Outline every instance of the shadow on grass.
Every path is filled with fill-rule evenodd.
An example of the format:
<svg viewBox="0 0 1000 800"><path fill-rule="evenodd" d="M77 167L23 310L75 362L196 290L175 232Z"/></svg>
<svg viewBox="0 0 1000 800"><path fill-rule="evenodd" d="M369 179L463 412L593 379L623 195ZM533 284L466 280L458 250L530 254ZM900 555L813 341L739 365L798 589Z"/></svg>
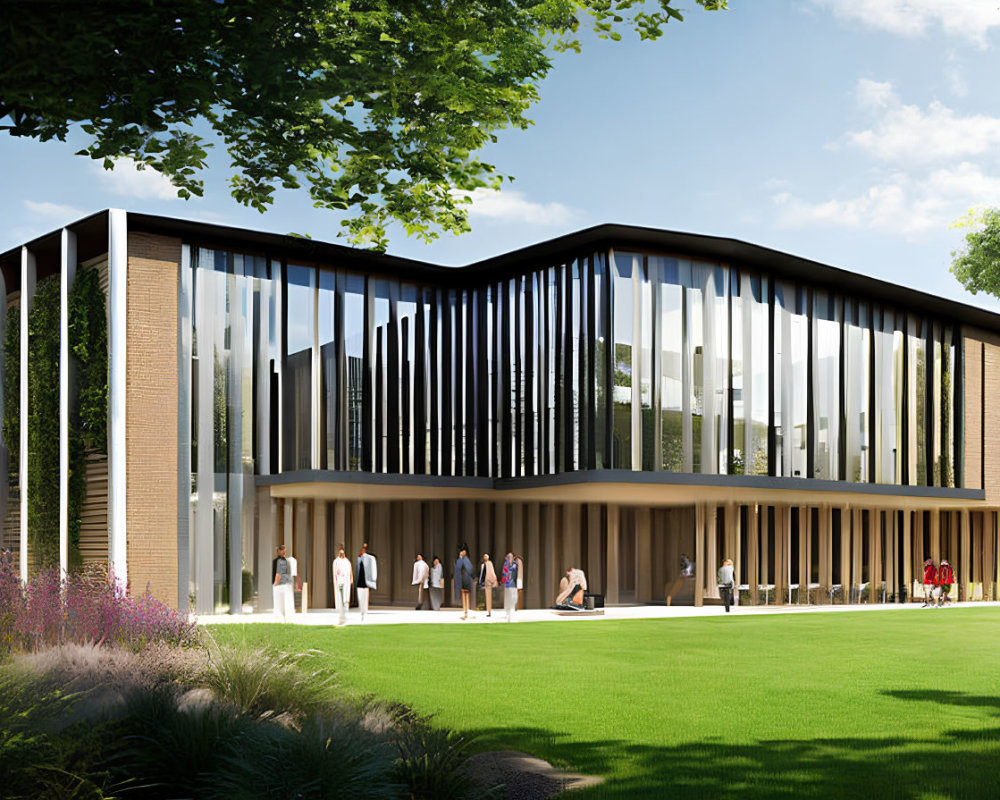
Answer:
<svg viewBox="0 0 1000 800"><path fill-rule="evenodd" d="M946 731L947 713L942 714L942 731L909 729L904 714L899 718L900 737L847 737L801 740L764 740L742 744L708 740L658 747L617 740L586 741L581 730L562 734L540 729L484 729L476 732L484 745L522 749L575 772L606 776L606 782L595 788L571 793L572 800L595 800L599 798L710 798L717 800L756 798L891 798L895 800L977 800L1000 797L1000 727ZM906 701L920 700L949 705L1000 710L1000 698L967 695L946 691L896 691L883 694Z"/></svg>

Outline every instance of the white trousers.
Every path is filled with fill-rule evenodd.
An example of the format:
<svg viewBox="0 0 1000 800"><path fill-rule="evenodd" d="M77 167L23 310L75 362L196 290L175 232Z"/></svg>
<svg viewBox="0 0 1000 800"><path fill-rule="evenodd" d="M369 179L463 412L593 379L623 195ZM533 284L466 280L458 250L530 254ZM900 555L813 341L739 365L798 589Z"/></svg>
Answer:
<svg viewBox="0 0 1000 800"><path fill-rule="evenodd" d="M517 588L504 588L504 606L508 623L512 621L513 613L516 607L518 596L518 592Z"/></svg>
<svg viewBox="0 0 1000 800"><path fill-rule="evenodd" d="M366 617L368 609L370 589L358 587L357 592L358 604L360 612L361 620L364 621Z"/></svg>
<svg viewBox="0 0 1000 800"><path fill-rule="evenodd" d="M350 584L345 583L335 585L335 607L338 613L339 621L343 624L346 620L347 610L349 605L350 593Z"/></svg>
<svg viewBox="0 0 1000 800"><path fill-rule="evenodd" d="M275 615L281 620L286 621L295 614L294 599L294 587L290 583L273 587L273 602Z"/></svg>

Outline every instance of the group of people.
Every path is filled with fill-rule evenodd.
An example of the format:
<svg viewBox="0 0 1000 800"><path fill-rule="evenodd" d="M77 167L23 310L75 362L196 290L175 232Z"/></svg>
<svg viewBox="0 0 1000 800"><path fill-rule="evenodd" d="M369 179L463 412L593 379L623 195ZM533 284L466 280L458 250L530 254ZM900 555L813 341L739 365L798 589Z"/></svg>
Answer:
<svg viewBox="0 0 1000 800"><path fill-rule="evenodd" d="M499 579L489 554L483 554L478 573L477 584L484 592L486 613L487 617L492 616L493 592L499 585L504 589L504 608L507 622L511 622L518 598L518 590L523 587L523 561L512 552L508 552L505 558ZM468 546L461 545L455 565L454 582L456 596L460 596L463 610L462 620L468 619L471 611L475 610L474 583L475 570L471 561L468 557Z"/></svg>
<svg viewBox="0 0 1000 800"><path fill-rule="evenodd" d="M923 577L924 597L923 607L941 607L945 605L955 579L953 569L947 560L942 560L939 567L935 565L932 558L927 558L924 563Z"/></svg>
<svg viewBox="0 0 1000 800"><path fill-rule="evenodd" d="M377 560L369 551L366 542L361 547L354 564L347 558L344 547L340 547L332 565L334 596L339 625L345 624L353 590L356 594L361 621L365 621L368 612L370 591L377 588L378 571ZM488 553L482 556L477 584L484 591L487 617L492 615L494 589L501 586L504 591L504 605L507 621L512 621L523 579L523 561L511 552L507 552L499 578ZM271 567L275 615L285 620L294 613L294 591L298 564L287 552L286 545L279 545ZM434 612L441 609L444 593L444 567L438 556L434 556L430 564L418 552L413 566L412 583L418 590L416 610L422 610L427 603ZM476 576L466 545L462 545L457 556L454 576L456 597L460 597L463 611L462 620L467 619L476 606L473 592Z"/></svg>

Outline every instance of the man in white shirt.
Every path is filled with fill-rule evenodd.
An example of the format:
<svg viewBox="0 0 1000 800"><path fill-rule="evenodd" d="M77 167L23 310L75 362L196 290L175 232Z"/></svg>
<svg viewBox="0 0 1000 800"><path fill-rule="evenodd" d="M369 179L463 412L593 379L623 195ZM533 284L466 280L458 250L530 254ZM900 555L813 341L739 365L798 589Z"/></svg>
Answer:
<svg viewBox="0 0 1000 800"><path fill-rule="evenodd" d="M423 558L422 554L417 554L413 567L412 584L418 587L418 602L416 606L416 610L421 610L424 602L424 590L428 587L429 566Z"/></svg>
<svg viewBox="0 0 1000 800"><path fill-rule="evenodd" d="M365 543L361 546L357 560L356 578L358 604L362 623L366 619L369 601L369 590L376 589L377 575L377 565L375 557L367 552L368 545Z"/></svg>

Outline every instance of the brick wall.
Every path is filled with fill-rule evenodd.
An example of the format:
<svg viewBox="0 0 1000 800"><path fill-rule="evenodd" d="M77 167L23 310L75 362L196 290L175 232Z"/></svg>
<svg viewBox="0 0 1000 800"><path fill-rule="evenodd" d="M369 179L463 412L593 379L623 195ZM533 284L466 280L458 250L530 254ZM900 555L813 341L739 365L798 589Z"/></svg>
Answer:
<svg viewBox="0 0 1000 800"><path fill-rule="evenodd" d="M980 489L982 476L982 363L983 343L980 337L963 336L965 384L964 385L964 453L963 466L964 484L966 488Z"/></svg>
<svg viewBox="0 0 1000 800"><path fill-rule="evenodd" d="M181 254L181 240L142 233L130 233L128 239L126 407L127 545L130 584L134 593L142 593L148 584L153 595L172 606L177 607L177 472L178 466L177 403L178 390L177 353L178 273Z"/></svg>
<svg viewBox="0 0 1000 800"><path fill-rule="evenodd" d="M983 452L986 502L991 505L1000 504L1000 438L989 433L1000 430L1000 337L992 336L982 336L985 359L983 379L984 416L983 423L985 432Z"/></svg>

